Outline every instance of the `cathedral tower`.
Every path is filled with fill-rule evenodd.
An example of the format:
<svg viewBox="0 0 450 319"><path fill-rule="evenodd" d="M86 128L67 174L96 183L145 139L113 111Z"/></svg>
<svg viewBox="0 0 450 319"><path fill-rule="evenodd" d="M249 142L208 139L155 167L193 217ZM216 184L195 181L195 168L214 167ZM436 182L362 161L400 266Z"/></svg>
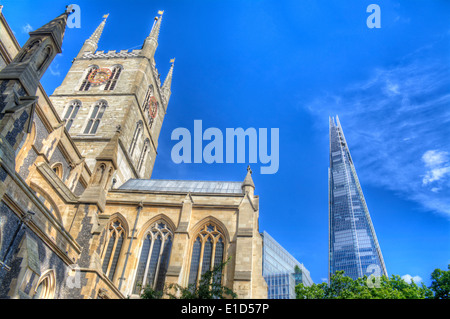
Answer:
<svg viewBox="0 0 450 319"><path fill-rule="evenodd" d="M163 13L159 11L149 35L145 40L140 50L105 51L97 51L99 40L106 26L107 14L90 38L86 40L61 86L56 89L51 99L62 119L66 121L66 127L89 167L93 172L99 155L119 130L120 133L117 142L117 170L111 180L112 186L118 187L131 178L150 179L157 152L158 140L171 92L170 88L173 70L173 62L165 83L161 83L154 57L157 46Z"/></svg>

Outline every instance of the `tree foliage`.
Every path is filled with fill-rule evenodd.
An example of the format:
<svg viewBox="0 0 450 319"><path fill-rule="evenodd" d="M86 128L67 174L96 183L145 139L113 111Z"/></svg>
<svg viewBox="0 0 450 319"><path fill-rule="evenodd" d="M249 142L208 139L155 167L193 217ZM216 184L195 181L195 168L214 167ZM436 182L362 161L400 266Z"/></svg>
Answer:
<svg viewBox="0 0 450 319"><path fill-rule="evenodd" d="M295 289L297 299L427 299L431 298L444 299L448 299L450 292L450 264L449 271L443 271L437 268L431 275L433 281L430 287L426 287L423 283L419 286L413 280L410 284L406 282L398 275L392 275L390 278L383 276L377 278L364 276L355 280L349 277L345 276L343 271L336 272L330 279L330 284L325 283L317 284L307 287L302 284L297 285Z"/></svg>
<svg viewBox="0 0 450 319"><path fill-rule="evenodd" d="M450 299L450 263L448 266L448 270L444 271L440 269L435 269L431 275L432 282L430 288L434 293L434 298L437 299Z"/></svg>
<svg viewBox="0 0 450 319"><path fill-rule="evenodd" d="M230 298L232 299L237 298L237 294L232 291L234 290L222 285L222 277L223 269L230 259L216 266L211 270L205 272L201 277L198 284L193 284L183 287L177 284L170 284L166 285L163 291L156 291L149 287L145 287L140 295L141 299L159 299L165 296L171 299L223 299Z"/></svg>

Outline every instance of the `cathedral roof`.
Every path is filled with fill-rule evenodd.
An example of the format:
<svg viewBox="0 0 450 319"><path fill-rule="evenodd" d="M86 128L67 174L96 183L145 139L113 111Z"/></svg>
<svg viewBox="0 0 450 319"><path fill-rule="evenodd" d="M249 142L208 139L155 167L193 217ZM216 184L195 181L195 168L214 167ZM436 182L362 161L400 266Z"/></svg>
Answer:
<svg viewBox="0 0 450 319"><path fill-rule="evenodd" d="M131 179L121 186L120 185L119 190L153 191L164 192L201 193L239 194L242 194L242 182L233 182L211 181L200 181L178 180L155 180L135 179Z"/></svg>

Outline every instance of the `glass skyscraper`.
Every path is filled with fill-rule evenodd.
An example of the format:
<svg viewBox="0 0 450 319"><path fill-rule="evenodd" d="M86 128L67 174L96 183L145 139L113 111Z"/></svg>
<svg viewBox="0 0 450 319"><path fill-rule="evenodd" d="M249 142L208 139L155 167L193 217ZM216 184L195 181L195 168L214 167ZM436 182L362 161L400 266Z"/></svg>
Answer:
<svg viewBox="0 0 450 319"><path fill-rule="evenodd" d="M387 275L386 269L381 251L363 194L343 131L337 115L335 119L330 117L330 157L329 180L329 278L337 271L344 270L344 275L354 279L372 274L376 276Z"/></svg>
<svg viewBox="0 0 450 319"><path fill-rule="evenodd" d="M313 283L308 270L299 262L284 248L277 242L265 231L261 234L263 239L263 274L268 286L268 299L296 299L295 288L297 284L302 283L306 286L311 286Z"/></svg>

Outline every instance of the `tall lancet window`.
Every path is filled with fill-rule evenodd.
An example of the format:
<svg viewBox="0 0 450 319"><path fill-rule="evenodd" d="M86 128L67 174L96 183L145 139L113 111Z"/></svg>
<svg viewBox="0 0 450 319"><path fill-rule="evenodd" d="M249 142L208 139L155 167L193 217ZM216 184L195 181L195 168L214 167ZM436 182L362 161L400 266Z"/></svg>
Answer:
<svg viewBox="0 0 450 319"><path fill-rule="evenodd" d="M140 172L147 157L148 152L149 154L149 150L150 142L148 138L147 138L144 143L144 144L139 160L137 167L137 171Z"/></svg>
<svg viewBox="0 0 450 319"><path fill-rule="evenodd" d="M102 118L108 105L106 101L102 100L102 101L97 102L94 106L84 132L84 134L96 134Z"/></svg>
<svg viewBox="0 0 450 319"><path fill-rule="evenodd" d="M112 71L112 73L110 77L106 83L105 88L104 90L109 91L107 90L111 91L115 89L116 85L122 71L122 67L120 66L115 66Z"/></svg>
<svg viewBox="0 0 450 319"><path fill-rule="evenodd" d="M145 234L142 242L133 289L133 294L139 294L143 288L150 287L155 290L160 291L164 288L164 284L172 247L173 237L173 232L164 221L161 220L153 224Z"/></svg>
<svg viewBox="0 0 450 319"><path fill-rule="evenodd" d="M71 102L68 107L64 117L64 120L66 120L66 126L67 131L69 131L72 125L74 120L76 117L78 112L81 107L81 102L77 100L75 100Z"/></svg>
<svg viewBox="0 0 450 319"><path fill-rule="evenodd" d="M86 74L80 87L79 91L88 91L91 86L91 82L89 80L90 75L97 70L98 70L99 67L97 66L93 66L88 69Z"/></svg>
<svg viewBox="0 0 450 319"><path fill-rule="evenodd" d="M130 145L129 152L130 156L132 157L136 148L137 141L138 141L142 134L143 126L143 122L141 121L139 121L136 126L136 128Z"/></svg>
<svg viewBox="0 0 450 319"><path fill-rule="evenodd" d="M217 266L223 262L224 258L225 239L221 231L213 224L206 224L196 236L193 244L188 284L197 284L203 274ZM223 276L217 276L213 279L220 284Z"/></svg>
<svg viewBox="0 0 450 319"><path fill-rule="evenodd" d="M106 244L104 248L103 255L103 260L102 269L104 274L107 275L110 280L113 281L119 258L124 239L125 233L124 228L119 220L114 220L110 225L108 229L108 234Z"/></svg>

